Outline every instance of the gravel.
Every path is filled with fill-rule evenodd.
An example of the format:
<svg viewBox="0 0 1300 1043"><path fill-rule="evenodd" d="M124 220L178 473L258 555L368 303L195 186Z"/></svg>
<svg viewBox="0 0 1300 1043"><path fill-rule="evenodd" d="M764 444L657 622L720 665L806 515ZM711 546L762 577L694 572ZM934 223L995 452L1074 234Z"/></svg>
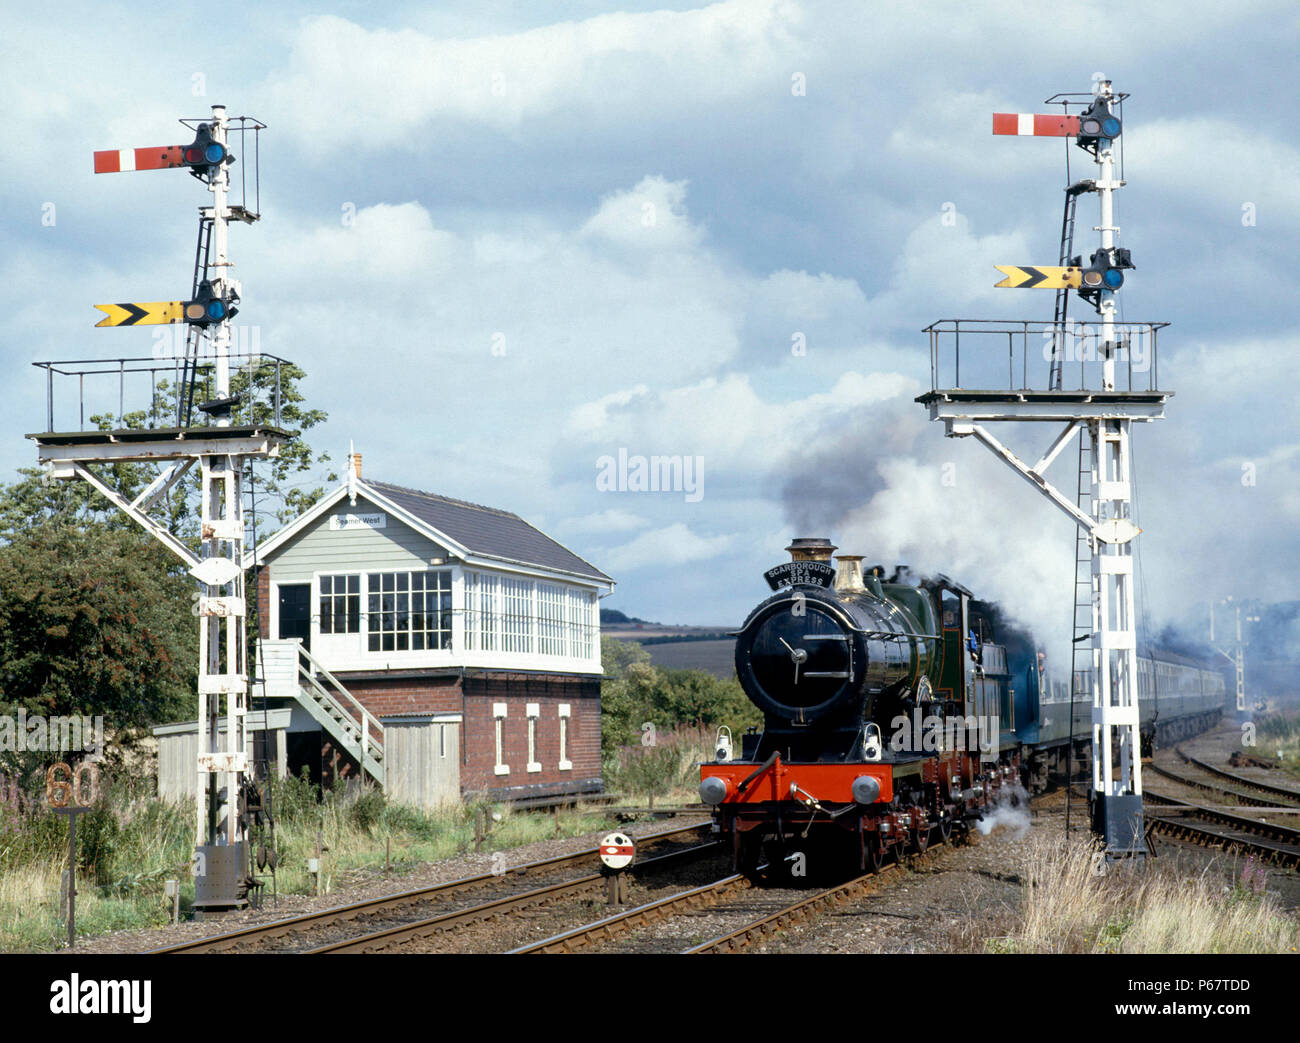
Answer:
<svg viewBox="0 0 1300 1043"><path fill-rule="evenodd" d="M337 907L493 871L493 852L487 850L437 862L425 863L411 873L384 878L382 871L358 870L339 875L334 891L323 896L281 895L276 907L268 894L261 909L234 912L215 918L160 927L113 932L90 939L79 939L75 953L111 953L142 952L320 910ZM581 836L543 841L503 851L506 868L594 847L607 831L602 829ZM678 816L674 819L631 824L619 828L633 837L708 820L702 816Z"/></svg>

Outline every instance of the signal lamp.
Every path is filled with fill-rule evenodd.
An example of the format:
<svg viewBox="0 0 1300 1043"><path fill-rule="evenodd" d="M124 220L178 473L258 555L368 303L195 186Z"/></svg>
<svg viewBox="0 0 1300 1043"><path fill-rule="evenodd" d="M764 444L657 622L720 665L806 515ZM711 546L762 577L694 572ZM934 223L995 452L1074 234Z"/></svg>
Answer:
<svg viewBox="0 0 1300 1043"><path fill-rule="evenodd" d="M232 303L216 294L210 281L202 281L195 299L184 304L184 318L187 323L204 327L234 317L238 310Z"/></svg>
<svg viewBox="0 0 1300 1043"><path fill-rule="evenodd" d="M1125 248L1117 248L1111 251L1099 250L1091 254L1089 267L1081 271L1081 284L1078 292L1080 296L1099 307L1102 292L1114 292L1124 284L1124 269L1134 268L1131 258L1131 251ZM1077 267L1081 258L1072 259Z"/></svg>
<svg viewBox="0 0 1300 1043"><path fill-rule="evenodd" d="M1108 141L1118 137L1122 131L1121 120L1110 112L1106 101L1098 98L1079 116L1079 131L1076 141L1079 146L1096 150L1101 141Z"/></svg>
<svg viewBox="0 0 1300 1043"><path fill-rule="evenodd" d="M183 162L194 168L205 168L218 165L227 159L227 149L222 145L212 140L210 124L201 124L197 131L195 140L183 150Z"/></svg>

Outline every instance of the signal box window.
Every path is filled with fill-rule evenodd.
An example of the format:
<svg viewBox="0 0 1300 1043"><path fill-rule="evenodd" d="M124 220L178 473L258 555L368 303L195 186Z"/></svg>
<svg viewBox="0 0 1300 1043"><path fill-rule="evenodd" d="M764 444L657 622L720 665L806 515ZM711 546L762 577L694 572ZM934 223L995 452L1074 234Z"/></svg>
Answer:
<svg viewBox="0 0 1300 1043"><path fill-rule="evenodd" d="M449 649L451 645L451 578L449 570L419 572L372 573L367 576L368 609L368 650L373 651L401 651L435 649Z"/></svg>
<svg viewBox="0 0 1300 1043"><path fill-rule="evenodd" d="M329 575L320 577L319 625L321 634L351 634L360 632L360 575Z"/></svg>

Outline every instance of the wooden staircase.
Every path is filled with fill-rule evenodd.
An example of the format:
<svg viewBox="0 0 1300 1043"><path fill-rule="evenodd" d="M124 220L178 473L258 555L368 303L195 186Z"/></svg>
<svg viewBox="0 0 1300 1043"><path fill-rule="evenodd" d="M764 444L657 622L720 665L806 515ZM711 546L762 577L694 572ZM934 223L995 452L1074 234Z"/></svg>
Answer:
<svg viewBox="0 0 1300 1043"><path fill-rule="evenodd" d="M316 721L337 746L352 756L366 773L383 788L385 781L384 746L384 727L297 639L260 640L260 656L266 696L273 699L292 698Z"/></svg>

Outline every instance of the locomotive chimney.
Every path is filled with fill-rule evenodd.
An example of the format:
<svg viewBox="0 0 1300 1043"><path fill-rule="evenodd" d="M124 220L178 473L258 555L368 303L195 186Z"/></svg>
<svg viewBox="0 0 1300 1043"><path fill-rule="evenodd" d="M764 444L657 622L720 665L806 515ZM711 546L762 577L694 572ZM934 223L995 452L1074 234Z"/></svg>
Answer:
<svg viewBox="0 0 1300 1043"><path fill-rule="evenodd" d="M786 549L791 555L792 562L812 561L829 563L833 552L838 548L825 538L794 538L791 543Z"/></svg>
<svg viewBox="0 0 1300 1043"><path fill-rule="evenodd" d="M863 557L855 555L836 555L838 566L834 582L834 590L839 593L850 593L857 594L868 592L865 584L861 564Z"/></svg>

